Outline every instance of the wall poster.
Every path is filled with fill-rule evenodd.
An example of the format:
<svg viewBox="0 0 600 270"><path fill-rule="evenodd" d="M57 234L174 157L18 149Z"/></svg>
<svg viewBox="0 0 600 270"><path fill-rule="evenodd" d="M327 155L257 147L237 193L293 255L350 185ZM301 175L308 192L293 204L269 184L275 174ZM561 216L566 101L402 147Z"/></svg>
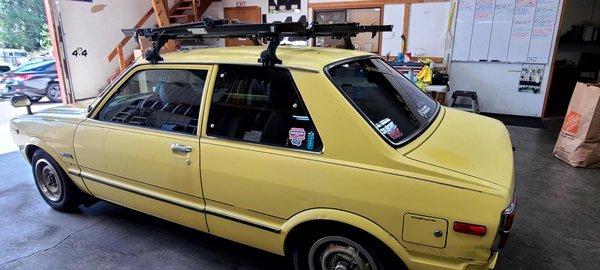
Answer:
<svg viewBox="0 0 600 270"><path fill-rule="evenodd" d="M268 9L269 9L269 13L283 13L296 12L300 12L301 6L301 1L303 0L269 0L269 4Z"/></svg>
<svg viewBox="0 0 600 270"><path fill-rule="evenodd" d="M539 93L541 89L542 79L543 81L544 65L542 64L523 64L520 76L518 90L519 92L534 93Z"/></svg>

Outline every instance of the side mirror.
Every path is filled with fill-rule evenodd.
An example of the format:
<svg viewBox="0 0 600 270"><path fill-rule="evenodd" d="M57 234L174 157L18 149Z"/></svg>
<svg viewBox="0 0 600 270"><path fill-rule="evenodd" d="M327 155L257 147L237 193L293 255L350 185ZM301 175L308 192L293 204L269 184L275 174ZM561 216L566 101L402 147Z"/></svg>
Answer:
<svg viewBox="0 0 600 270"><path fill-rule="evenodd" d="M32 103L28 96L22 95L16 95L11 98L11 105L16 108L21 107L26 107L27 109L27 113L32 115L31 106Z"/></svg>

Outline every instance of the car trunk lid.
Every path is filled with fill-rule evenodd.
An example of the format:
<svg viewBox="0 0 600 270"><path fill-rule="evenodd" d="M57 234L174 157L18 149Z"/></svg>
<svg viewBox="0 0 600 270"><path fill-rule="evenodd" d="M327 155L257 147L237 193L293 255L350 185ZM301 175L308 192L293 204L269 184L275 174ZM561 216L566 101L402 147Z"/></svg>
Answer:
<svg viewBox="0 0 600 270"><path fill-rule="evenodd" d="M434 132L418 147L405 155L414 160L471 176L490 183L509 189L514 188L514 169L512 147L507 128L500 122L491 118L447 108L444 118Z"/></svg>

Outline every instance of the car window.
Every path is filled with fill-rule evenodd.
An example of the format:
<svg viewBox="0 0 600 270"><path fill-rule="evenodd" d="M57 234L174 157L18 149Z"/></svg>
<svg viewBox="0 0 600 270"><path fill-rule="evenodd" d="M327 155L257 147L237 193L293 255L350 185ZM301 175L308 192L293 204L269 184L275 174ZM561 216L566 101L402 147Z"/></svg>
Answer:
<svg viewBox="0 0 600 270"><path fill-rule="evenodd" d="M435 116L439 105L410 81L379 58L370 58L351 61L336 65L328 69L328 73L332 81L379 133L383 137L392 144L398 145L408 140L419 130L424 129Z"/></svg>
<svg viewBox="0 0 600 270"><path fill-rule="evenodd" d="M134 76L127 80L109 100L96 116L97 120L124 124L187 134L197 134L197 128L201 99L207 74L207 70L189 70L157 69L137 72Z"/></svg>
<svg viewBox="0 0 600 270"><path fill-rule="evenodd" d="M213 136L248 142L309 151L320 151L323 146L315 127L299 95L289 71L281 68L271 68L251 66L220 65L212 96L207 132L208 136Z"/></svg>
<svg viewBox="0 0 600 270"><path fill-rule="evenodd" d="M55 64L54 61L42 61L40 62L28 64L24 64L24 66L22 66L15 70L15 72L27 72L44 71L50 66Z"/></svg>
<svg viewBox="0 0 600 270"><path fill-rule="evenodd" d="M45 71L56 71L56 67L55 63L52 64L46 67Z"/></svg>

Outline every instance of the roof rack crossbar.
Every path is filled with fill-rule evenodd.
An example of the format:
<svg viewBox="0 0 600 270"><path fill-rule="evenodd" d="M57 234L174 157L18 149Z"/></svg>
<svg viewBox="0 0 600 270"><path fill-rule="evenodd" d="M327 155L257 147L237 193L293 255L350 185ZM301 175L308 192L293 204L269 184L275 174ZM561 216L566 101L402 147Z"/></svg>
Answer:
<svg viewBox="0 0 600 270"><path fill-rule="evenodd" d="M132 36L139 41L139 37L145 37L153 42L150 50L145 53L145 58L153 64L163 60L160 54L161 48L170 40L196 40L230 38L249 38L256 45L260 44L261 39L269 41L267 49L262 52L258 61L264 65L271 67L282 62L276 55L276 51L284 37L307 39L318 37L331 37L337 39L343 39L347 49L354 49L351 39L361 33L371 33L373 39L378 32L392 31L392 25L378 25L362 26L357 23L320 24L314 23L309 26L304 15L298 22L294 22L288 17L285 22L263 23L250 24L246 23L232 23L226 20L214 20L208 16L199 22L157 28L131 29L123 29L122 32L127 36Z"/></svg>

